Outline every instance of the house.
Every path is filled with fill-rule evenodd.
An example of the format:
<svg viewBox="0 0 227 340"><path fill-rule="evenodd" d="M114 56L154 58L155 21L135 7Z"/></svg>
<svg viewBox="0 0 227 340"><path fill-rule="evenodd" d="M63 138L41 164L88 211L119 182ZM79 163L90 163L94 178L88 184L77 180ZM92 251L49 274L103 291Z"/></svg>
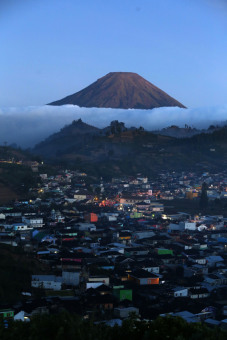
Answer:
<svg viewBox="0 0 227 340"><path fill-rule="evenodd" d="M184 225L181 224L171 223L168 225L168 230L172 232L173 231L184 231Z"/></svg>
<svg viewBox="0 0 227 340"><path fill-rule="evenodd" d="M112 288L111 288L108 286L104 284L102 284L96 288L94 289L101 295L113 294L112 293Z"/></svg>
<svg viewBox="0 0 227 340"><path fill-rule="evenodd" d="M222 321L221 319L220 327L224 329L225 330L227 330L227 319L223 319Z"/></svg>
<svg viewBox="0 0 227 340"><path fill-rule="evenodd" d="M227 316L227 305L224 305L222 309L222 314L225 316Z"/></svg>
<svg viewBox="0 0 227 340"><path fill-rule="evenodd" d="M155 202L151 202L150 205L149 210L153 212L164 212L164 205L161 203Z"/></svg>
<svg viewBox="0 0 227 340"><path fill-rule="evenodd" d="M207 275L208 273L208 267L204 265L194 264L196 265L192 265L191 268L194 272L195 274L202 275Z"/></svg>
<svg viewBox="0 0 227 340"><path fill-rule="evenodd" d="M156 248L155 251L156 251L158 255L172 255L173 257L173 250L171 249L160 248Z"/></svg>
<svg viewBox="0 0 227 340"><path fill-rule="evenodd" d="M140 212L144 211L145 210L149 210L150 204L145 202L140 202L136 204L137 211Z"/></svg>
<svg viewBox="0 0 227 340"><path fill-rule="evenodd" d="M88 193L87 191L83 190L78 190L74 195L74 199L76 199L76 201L82 201L86 199L87 199Z"/></svg>
<svg viewBox="0 0 227 340"><path fill-rule="evenodd" d="M118 300L122 301L123 300L127 300L132 301L132 289L125 289L124 286L120 286L123 288L114 288L113 292L114 296L115 296L119 299Z"/></svg>
<svg viewBox="0 0 227 340"><path fill-rule="evenodd" d="M58 277L54 275L32 275L32 277L31 286L35 288L40 288L53 290L58 291L56 290L61 290L62 286L62 277Z"/></svg>
<svg viewBox="0 0 227 340"><path fill-rule="evenodd" d="M96 231L96 226L94 224L90 223L80 223L75 226L79 229L77 230L83 231L87 231L91 232L92 231Z"/></svg>
<svg viewBox="0 0 227 340"><path fill-rule="evenodd" d="M30 215L32 216L26 215L24 216L22 216L22 222L23 222L32 228L40 228L44 226L43 219L44 218L36 216Z"/></svg>
<svg viewBox="0 0 227 340"><path fill-rule="evenodd" d="M120 200L120 205L133 205L138 203L142 201L141 197L129 196L123 196L125 197L121 197Z"/></svg>
<svg viewBox="0 0 227 340"><path fill-rule="evenodd" d="M95 298L94 303L99 310L101 309L104 310L108 311L109 310L113 310L114 303L114 299L112 295L108 294L104 294L106 295L100 295Z"/></svg>
<svg viewBox="0 0 227 340"><path fill-rule="evenodd" d="M73 286L78 286L80 282L80 271L71 270L67 269L69 270L63 270L62 273L62 283L66 285Z"/></svg>
<svg viewBox="0 0 227 340"><path fill-rule="evenodd" d="M212 273L214 274L209 274L206 276L205 277L205 281L204 279L205 283L206 283L212 286L226 285L227 283L227 276L225 275L220 274L216 273L217 274Z"/></svg>
<svg viewBox="0 0 227 340"><path fill-rule="evenodd" d="M105 276L101 276L101 275L99 276L89 276L88 281L90 283L101 283L106 285L109 286L110 282L109 277Z"/></svg>
<svg viewBox="0 0 227 340"><path fill-rule="evenodd" d="M51 242L55 242L53 241L57 239L51 236L51 235L44 231L36 230L35 229L32 233L32 237L36 242L41 243L45 241Z"/></svg>
<svg viewBox="0 0 227 340"><path fill-rule="evenodd" d="M89 214L85 214L84 218L86 219L84 220L90 223L94 223L98 221L98 217L97 214L93 213L87 213Z"/></svg>
<svg viewBox="0 0 227 340"><path fill-rule="evenodd" d="M211 318L209 318L204 321L209 327L215 327L215 328L219 326L220 326L221 322L222 321L215 320Z"/></svg>
<svg viewBox="0 0 227 340"><path fill-rule="evenodd" d="M155 235L156 234L152 231L148 230L144 230L142 231L137 231L133 233L133 237L135 240L146 239L151 237Z"/></svg>
<svg viewBox="0 0 227 340"><path fill-rule="evenodd" d="M32 226L24 223L14 223L13 226L13 230L16 231L21 231L32 230L33 228Z"/></svg>
<svg viewBox="0 0 227 340"><path fill-rule="evenodd" d="M197 323L201 321L200 320L199 317L195 314L192 313L188 311L180 311L182 312L172 313L170 314L173 316L180 317L182 318L189 323L195 323L193 322Z"/></svg>
<svg viewBox="0 0 227 340"><path fill-rule="evenodd" d="M0 243L8 244L15 247L18 246L18 241L15 236L7 233L2 233L4 232L0 233Z"/></svg>
<svg viewBox="0 0 227 340"><path fill-rule="evenodd" d="M103 323L108 326L113 327L116 325L120 327L122 326L122 320L120 319L113 319L109 320L102 321L99 323Z"/></svg>
<svg viewBox="0 0 227 340"><path fill-rule="evenodd" d="M39 299L35 300L29 300L24 303L22 311L24 311L26 316L30 317L28 318L38 315L49 314L50 304L46 299Z"/></svg>
<svg viewBox="0 0 227 340"><path fill-rule="evenodd" d="M101 294L97 289L89 288L85 294L85 296L84 307L89 309L90 312L91 308L93 311L98 310L96 311L104 310L108 311L113 309L114 301L114 297L110 294Z"/></svg>
<svg viewBox="0 0 227 340"><path fill-rule="evenodd" d="M30 317L29 319L28 314L23 311L22 311L18 312L18 313L14 315L14 321L17 321L28 322L30 321Z"/></svg>
<svg viewBox="0 0 227 340"><path fill-rule="evenodd" d="M124 252L125 256L140 255L147 255L149 252L149 250L144 248L145 247L129 247L125 248Z"/></svg>
<svg viewBox="0 0 227 340"><path fill-rule="evenodd" d="M188 288L182 287L177 287L173 289L173 295L175 298L178 297L187 297L188 295Z"/></svg>
<svg viewBox="0 0 227 340"><path fill-rule="evenodd" d="M139 315L139 309L135 307L129 307L125 308L114 308L114 313L115 317L124 318L128 318L132 313L137 315L138 317Z"/></svg>
<svg viewBox="0 0 227 340"><path fill-rule="evenodd" d="M14 316L14 310L12 309L0 309L0 316L4 317L3 318L3 319L7 319L15 317Z"/></svg>
<svg viewBox="0 0 227 340"><path fill-rule="evenodd" d="M197 299L210 297L208 296L210 295L207 289L203 287L198 287L194 288L189 288L188 292L188 296L192 299Z"/></svg>
<svg viewBox="0 0 227 340"><path fill-rule="evenodd" d="M128 274L128 280L131 281L132 281L139 285L158 285L159 283L159 277L156 275L145 270L139 268L132 271L132 272Z"/></svg>
<svg viewBox="0 0 227 340"><path fill-rule="evenodd" d="M128 231L120 231L118 234L118 236L119 240L124 241L131 240L131 233Z"/></svg>
<svg viewBox="0 0 227 340"><path fill-rule="evenodd" d="M159 274L160 270L160 268L158 264L154 261L148 259L144 259L146 260L138 261L138 263L139 267L147 271L155 274Z"/></svg>
<svg viewBox="0 0 227 340"><path fill-rule="evenodd" d="M191 255L190 257L189 255L189 259L193 261L194 262L195 262L200 265L206 265L207 261L206 258L198 255Z"/></svg>
<svg viewBox="0 0 227 340"><path fill-rule="evenodd" d="M207 257L206 258L208 267L214 267L218 265L219 264L223 263L224 259L221 256L217 255L216 256L212 255Z"/></svg>

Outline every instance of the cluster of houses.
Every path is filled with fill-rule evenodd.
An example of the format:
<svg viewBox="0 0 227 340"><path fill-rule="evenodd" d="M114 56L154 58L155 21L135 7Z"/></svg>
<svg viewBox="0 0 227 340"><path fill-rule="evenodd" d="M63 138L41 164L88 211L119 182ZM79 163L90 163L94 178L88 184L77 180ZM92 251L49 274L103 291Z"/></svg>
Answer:
<svg viewBox="0 0 227 340"><path fill-rule="evenodd" d="M206 180L208 187L208 195L225 197L227 186L227 176L223 174L216 175L204 174L200 175L171 173L161 174L157 180L153 182L140 175L135 178L114 178L110 183L102 179L97 183L92 183L85 173L65 170L54 176L41 175L41 183L38 189L31 189L31 200L0 206L0 244L8 244L15 247L22 247L27 254L38 262L46 265L46 272L41 274L34 272L31 276L30 291L24 292L20 305L0 310L0 314L6 314L17 319L26 321L36 314L57 312L63 309L79 314L84 318L93 318L98 321L104 320L110 324L115 322L119 324L133 313L143 319L153 319L160 315L170 314L182 317L189 322L203 321L212 326L219 325L225 328L227 323L227 217L222 215L209 216L191 215L182 212L172 215L166 213L162 199L187 197L189 192L195 198L200 195L202 183Z"/></svg>

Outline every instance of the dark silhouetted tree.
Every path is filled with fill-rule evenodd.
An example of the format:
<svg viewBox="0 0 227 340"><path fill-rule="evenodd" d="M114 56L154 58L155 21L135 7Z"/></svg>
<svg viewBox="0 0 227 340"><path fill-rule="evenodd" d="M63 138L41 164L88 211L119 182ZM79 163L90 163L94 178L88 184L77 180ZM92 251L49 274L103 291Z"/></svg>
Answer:
<svg viewBox="0 0 227 340"><path fill-rule="evenodd" d="M207 187L208 189L207 183L204 182L202 185L202 189L200 199L199 205L200 203L200 208L203 209L207 208L208 204Z"/></svg>

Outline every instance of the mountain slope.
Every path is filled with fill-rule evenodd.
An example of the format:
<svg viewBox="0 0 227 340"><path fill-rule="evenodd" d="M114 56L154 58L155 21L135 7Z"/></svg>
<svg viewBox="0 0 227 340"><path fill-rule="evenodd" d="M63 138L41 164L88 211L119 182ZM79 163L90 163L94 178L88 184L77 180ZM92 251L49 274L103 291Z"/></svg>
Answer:
<svg viewBox="0 0 227 340"><path fill-rule="evenodd" d="M48 104L58 106L68 104L77 105L81 107L94 107L117 108L130 109L128 108L143 109L151 109L159 107L177 106L184 108L182 104L154 85L135 73L129 72L111 72L77 93L73 94L62 99Z"/></svg>
<svg viewBox="0 0 227 340"><path fill-rule="evenodd" d="M151 132L145 131L141 128L137 129L129 129L125 128L124 124L117 121L112 122L110 126L103 129L94 130L90 133L78 134L80 133L72 134L69 132L78 130L76 125L83 127L85 132L87 124L80 121L75 122L36 146L33 150L36 154L40 154L53 163L63 163L81 168L89 173L109 176L119 174L134 174L140 172L148 174L157 173L166 169L176 171L206 169L224 169L227 165L227 126L213 133L201 134L189 138L179 139L167 136L156 135Z"/></svg>
<svg viewBox="0 0 227 340"><path fill-rule="evenodd" d="M39 154L53 158L60 154L65 153L68 149L75 152L76 149L80 149L87 144L92 142L93 136L99 134L101 130L100 129L87 124L80 119L71 123L73 124L68 125L63 128L58 132L50 136L45 140L41 143L37 144L33 150L37 154Z"/></svg>

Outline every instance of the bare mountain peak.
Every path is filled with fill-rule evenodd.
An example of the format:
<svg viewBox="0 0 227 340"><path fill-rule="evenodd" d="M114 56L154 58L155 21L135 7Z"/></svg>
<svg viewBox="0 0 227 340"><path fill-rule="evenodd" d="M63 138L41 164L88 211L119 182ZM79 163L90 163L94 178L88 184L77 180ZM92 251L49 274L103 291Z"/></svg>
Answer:
<svg viewBox="0 0 227 340"><path fill-rule="evenodd" d="M76 93L54 102L50 103L50 105L56 105L56 106L68 104L77 105L81 107L94 107L117 108L130 109L128 108L143 109L152 109L157 107L174 106L185 107L180 103L166 93L136 73L130 72L110 72L87 87Z"/></svg>

